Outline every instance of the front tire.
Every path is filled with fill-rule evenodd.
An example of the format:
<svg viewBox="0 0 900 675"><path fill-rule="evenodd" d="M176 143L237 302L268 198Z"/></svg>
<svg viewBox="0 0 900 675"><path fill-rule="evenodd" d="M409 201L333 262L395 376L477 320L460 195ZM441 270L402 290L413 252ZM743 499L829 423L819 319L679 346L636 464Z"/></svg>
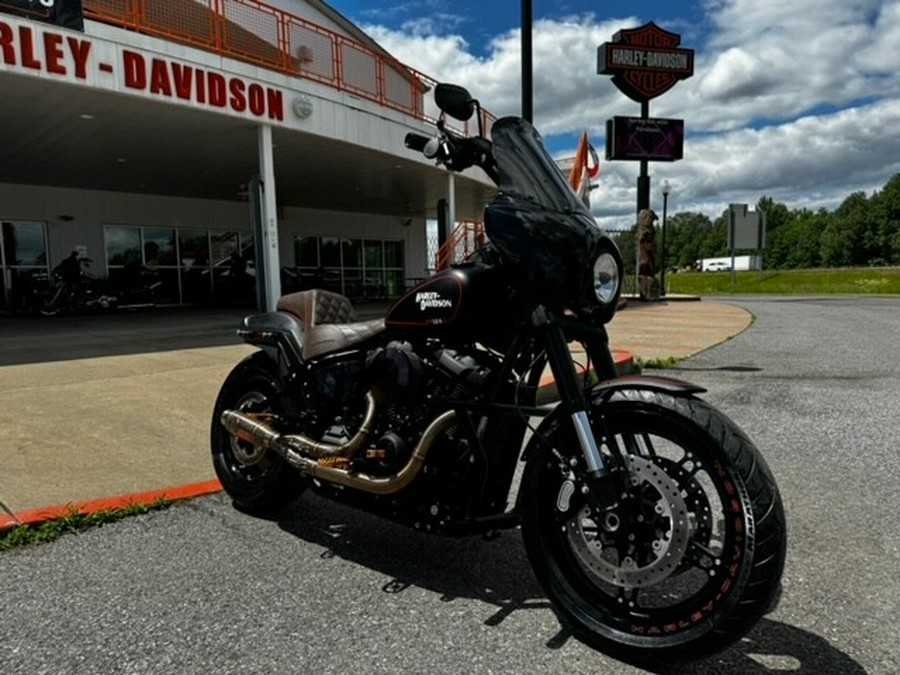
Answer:
<svg viewBox="0 0 900 675"><path fill-rule="evenodd" d="M239 508L252 514L263 515L278 511L295 500L305 490L306 482L285 460L274 452L238 439L231 435L219 421L223 410L235 410L247 413L282 413L279 397L281 386L273 364L264 352L258 352L247 357L234 368L221 387L214 409L211 425L211 446L214 469L225 491Z"/></svg>
<svg viewBox="0 0 900 675"><path fill-rule="evenodd" d="M627 457L629 475L621 503L627 505L612 518L581 496L582 481L572 459L580 464L580 450L567 419L555 418L541 436L550 443L536 443L523 476L522 531L527 553L538 579L564 623L581 641L629 662L657 666L686 662L717 652L740 638L766 613L779 591L786 550L786 530L782 504L773 476L751 441L724 415L700 400L647 391L627 390L614 393L602 406L608 430Z"/></svg>
<svg viewBox="0 0 900 675"><path fill-rule="evenodd" d="M60 288L54 290L45 292L39 300L37 305L39 313L43 316L51 317L59 315L62 310L63 297L64 293L62 289Z"/></svg>

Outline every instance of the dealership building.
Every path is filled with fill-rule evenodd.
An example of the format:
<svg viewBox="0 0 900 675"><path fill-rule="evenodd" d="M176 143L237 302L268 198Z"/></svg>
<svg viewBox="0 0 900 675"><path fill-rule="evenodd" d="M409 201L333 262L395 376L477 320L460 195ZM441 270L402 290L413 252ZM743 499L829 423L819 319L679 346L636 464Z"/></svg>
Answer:
<svg viewBox="0 0 900 675"><path fill-rule="evenodd" d="M356 299L395 297L429 269L427 221L479 220L495 189L476 169L454 176L403 146L406 133L432 134L436 113L430 92L436 82L395 59L335 9L317 0L91 0L3 0L0 11L0 311L18 308L33 284L73 251L92 260L90 274L115 282L129 265L140 263L156 272L162 301L181 304L227 302L231 290L225 271L235 252L244 259L270 307L281 286L321 284Z"/></svg>

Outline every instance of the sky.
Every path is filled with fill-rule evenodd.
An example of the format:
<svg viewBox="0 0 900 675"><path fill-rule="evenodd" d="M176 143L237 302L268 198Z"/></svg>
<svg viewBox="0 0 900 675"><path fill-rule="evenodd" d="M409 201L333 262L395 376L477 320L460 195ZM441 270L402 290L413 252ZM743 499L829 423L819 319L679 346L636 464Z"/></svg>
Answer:
<svg viewBox="0 0 900 675"><path fill-rule="evenodd" d="M624 229L633 225L639 162L604 160L606 119L615 116L640 116L640 105L619 92L609 76L596 73L597 48L621 29L635 28L651 21L682 38L680 47L695 50L694 75L650 102L650 116L685 120L684 158L677 162L650 162L651 207L662 214L661 182L669 181L668 212L699 211L717 218L730 203L756 204L763 194L794 209L833 209L850 194L859 190L869 195L900 170L900 0L533 0L534 122L554 157L573 156L580 134L586 130L601 159L601 173L592 194L592 211L606 228ZM521 114L521 1L510 0L328 0L332 6L353 21L401 61L436 80L461 84L496 116Z"/></svg>

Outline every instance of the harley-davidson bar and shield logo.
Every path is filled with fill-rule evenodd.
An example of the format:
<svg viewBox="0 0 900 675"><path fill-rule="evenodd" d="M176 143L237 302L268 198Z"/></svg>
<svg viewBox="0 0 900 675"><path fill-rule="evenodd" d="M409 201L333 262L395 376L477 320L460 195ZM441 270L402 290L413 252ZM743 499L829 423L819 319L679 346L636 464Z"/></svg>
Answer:
<svg viewBox="0 0 900 675"><path fill-rule="evenodd" d="M605 43L598 48L598 73L613 75L613 83L627 96L638 102L644 102L656 97L669 90L680 80L693 76L694 50L678 49L681 39L680 35L663 30L652 22L635 29L623 30L615 34L612 41Z"/></svg>

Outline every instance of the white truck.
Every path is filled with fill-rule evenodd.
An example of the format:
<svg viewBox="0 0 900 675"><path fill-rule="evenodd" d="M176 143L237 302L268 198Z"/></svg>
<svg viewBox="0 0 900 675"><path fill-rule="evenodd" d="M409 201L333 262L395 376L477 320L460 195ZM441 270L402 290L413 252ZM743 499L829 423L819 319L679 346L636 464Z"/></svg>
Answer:
<svg viewBox="0 0 900 675"><path fill-rule="evenodd" d="M729 256L727 257L704 258L695 262L695 267L702 272L723 271L728 271L732 270L732 266L737 271L760 270L760 260L759 256L749 255L740 255L733 258Z"/></svg>

